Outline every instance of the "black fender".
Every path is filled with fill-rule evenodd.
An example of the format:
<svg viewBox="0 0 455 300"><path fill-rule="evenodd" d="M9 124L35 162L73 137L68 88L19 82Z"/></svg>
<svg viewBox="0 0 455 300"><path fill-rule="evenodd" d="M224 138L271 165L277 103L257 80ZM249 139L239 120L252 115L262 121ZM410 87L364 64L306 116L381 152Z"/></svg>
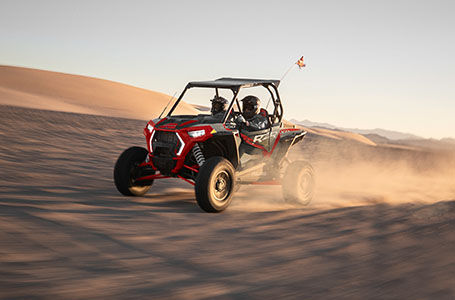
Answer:
<svg viewBox="0 0 455 300"><path fill-rule="evenodd" d="M235 169L239 164L239 146L241 142L238 132L229 131L231 132L224 132L216 133L209 139L201 143L200 144L203 153L205 158L207 159L214 156L221 156L229 160Z"/></svg>
<svg viewBox="0 0 455 300"><path fill-rule="evenodd" d="M272 154L272 158L279 160L280 160L286 157L288 153L290 148L298 142L302 141L307 132L302 130L295 130L291 131L285 131L280 133L279 140L276 148Z"/></svg>

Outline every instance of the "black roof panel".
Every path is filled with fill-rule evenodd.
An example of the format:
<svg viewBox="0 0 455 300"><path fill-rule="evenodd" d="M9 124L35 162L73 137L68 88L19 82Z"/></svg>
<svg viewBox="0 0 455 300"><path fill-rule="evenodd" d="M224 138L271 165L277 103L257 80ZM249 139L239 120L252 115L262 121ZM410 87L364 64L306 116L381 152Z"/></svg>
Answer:
<svg viewBox="0 0 455 300"><path fill-rule="evenodd" d="M254 79L237 78L221 78L211 81L201 81L189 82L188 85L190 87L202 87L225 88L230 88L251 87L256 86L274 84L272 85L278 86L280 82L279 80Z"/></svg>

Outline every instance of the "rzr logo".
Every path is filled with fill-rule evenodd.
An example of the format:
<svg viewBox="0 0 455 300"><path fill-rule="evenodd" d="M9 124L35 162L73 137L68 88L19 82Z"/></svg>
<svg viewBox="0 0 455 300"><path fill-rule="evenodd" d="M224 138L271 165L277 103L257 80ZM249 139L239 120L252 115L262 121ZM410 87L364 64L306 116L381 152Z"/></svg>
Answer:
<svg viewBox="0 0 455 300"><path fill-rule="evenodd" d="M265 139L266 139L268 134L260 134L262 135L258 135L254 137L253 142L254 143L259 143L263 141Z"/></svg>
<svg viewBox="0 0 455 300"><path fill-rule="evenodd" d="M253 140L253 143L260 143L264 141L264 140L268 138L269 134L270 133L265 133L267 134L263 134L255 136ZM277 135L277 132L272 132L270 135L270 136L273 140Z"/></svg>

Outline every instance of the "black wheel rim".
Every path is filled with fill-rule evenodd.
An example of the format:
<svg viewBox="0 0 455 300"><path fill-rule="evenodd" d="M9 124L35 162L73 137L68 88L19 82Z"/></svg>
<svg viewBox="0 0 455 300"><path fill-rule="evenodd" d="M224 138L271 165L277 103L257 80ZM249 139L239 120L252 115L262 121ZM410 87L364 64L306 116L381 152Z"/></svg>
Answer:
<svg viewBox="0 0 455 300"><path fill-rule="evenodd" d="M232 180L231 176L227 172L223 170L218 173L214 177L212 184L213 195L215 200L219 202L223 202L226 201L230 193L232 184Z"/></svg>
<svg viewBox="0 0 455 300"><path fill-rule="evenodd" d="M140 192L148 188L148 186L138 185L136 185L136 178L140 177L140 173L141 173L138 166L139 166L140 163L137 162L133 164L130 169L129 184L129 189L132 191Z"/></svg>
<svg viewBox="0 0 455 300"><path fill-rule="evenodd" d="M129 176L130 186L134 186L135 184L136 178L138 178L138 163L135 163L131 165Z"/></svg>

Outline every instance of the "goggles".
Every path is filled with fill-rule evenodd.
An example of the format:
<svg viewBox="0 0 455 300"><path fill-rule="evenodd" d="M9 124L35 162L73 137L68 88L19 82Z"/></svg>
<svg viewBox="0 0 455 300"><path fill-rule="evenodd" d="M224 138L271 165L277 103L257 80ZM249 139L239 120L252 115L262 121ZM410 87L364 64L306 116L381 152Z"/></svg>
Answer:
<svg viewBox="0 0 455 300"><path fill-rule="evenodd" d="M245 112L246 111L256 111L258 107L258 105L257 104L253 105L249 105L251 104L247 105L244 107Z"/></svg>

